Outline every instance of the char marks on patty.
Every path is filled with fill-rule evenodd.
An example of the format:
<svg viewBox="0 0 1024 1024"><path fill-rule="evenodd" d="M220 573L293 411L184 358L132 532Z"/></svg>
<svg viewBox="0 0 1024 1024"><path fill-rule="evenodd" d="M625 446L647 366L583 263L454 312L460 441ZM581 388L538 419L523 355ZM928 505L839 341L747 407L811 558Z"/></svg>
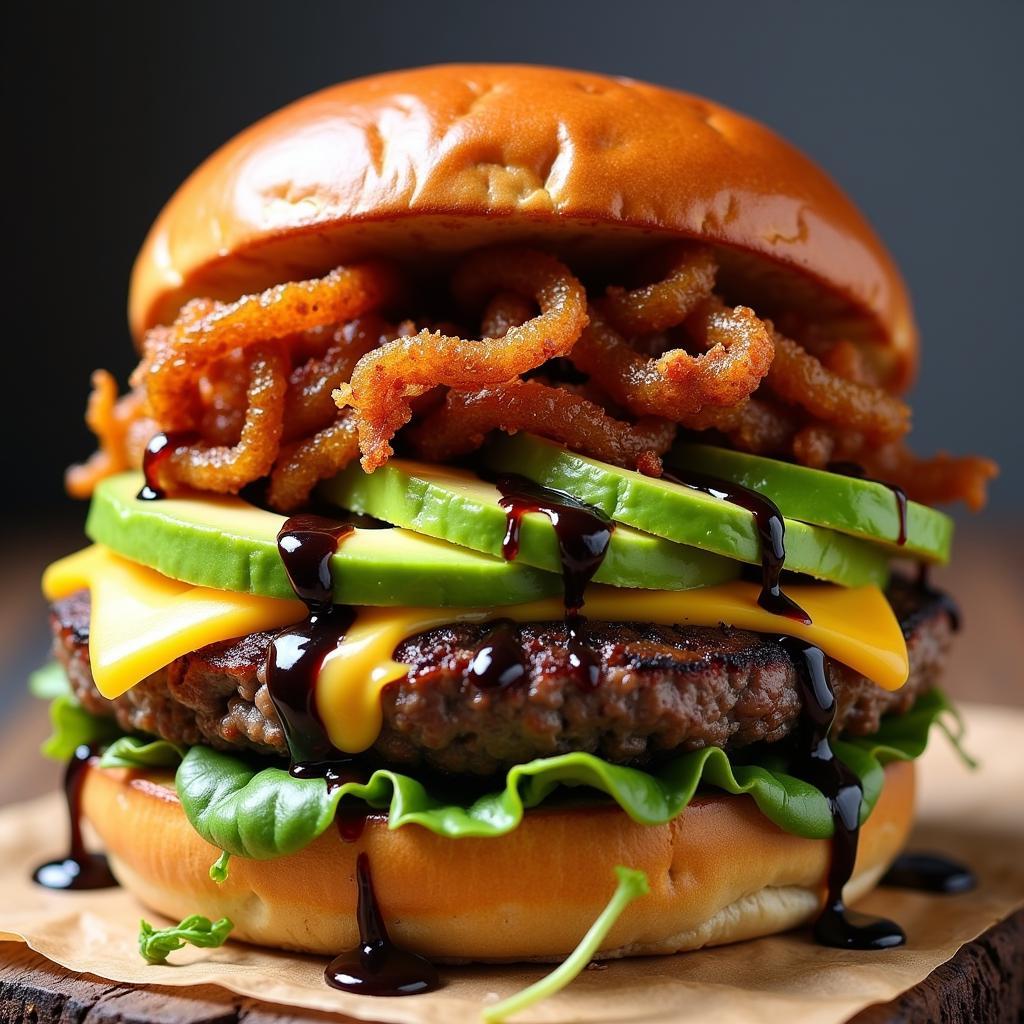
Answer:
<svg viewBox="0 0 1024 1024"><path fill-rule="evenodd" d="M401 642L394 657L410 665L408 677L388 686L382 694L384 725L372 752L378 760L400 768L421 766L453 773L485 775L534 758L578 750L592 752L612 762L645 765L673 753L712 745L734 750L754 743L780 741L794 728L801 710L795 670L775 636L734 629L591 621L582 638L601 666L597 687L581 686L568 666L567 634L561 622L515 625L526 676L504 689L480 689L466 671L490 625L458 624L435 629ZM56 655L65 666L75 692L88 711L117 717L121 727L188 744L203 743L224 749L242 748L286 758L284 738L264 681L263 663L271 634L260 633L208 646L178 659L111 702L96 691L88 659L89 596L83 591L52 606ZM837 729L855 736L875 732L882 714L903 712L938 679L950 644L953 624L943 596L897 578L888 593L907 637L911 668L907 685L891 693L837 662L831 674L838 701Z"/></svg>

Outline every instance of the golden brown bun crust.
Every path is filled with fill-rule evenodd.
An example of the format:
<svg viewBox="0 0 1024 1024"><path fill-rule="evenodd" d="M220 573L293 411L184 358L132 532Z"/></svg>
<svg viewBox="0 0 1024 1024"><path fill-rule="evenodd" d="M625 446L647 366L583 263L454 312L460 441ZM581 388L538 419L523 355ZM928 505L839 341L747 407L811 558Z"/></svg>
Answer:
<svg viewBox="0 0 1024 1024"><path fill-rule="evenodd" d="M391 935L406 946L435 958L461 960L559 959L574 947L611 896L617 863L645 870L652 892L630 906L613 929L600 956L613 957L673 952L769 934L801 924L813 915L822 897L830 844L785 834L761 815L748 797L701 797L667 826L639 826L616 808L530 812L516 831L499 839L445 839L413 825L389 832L382 817L371 818L357 843L344 843L332 828L302 852L272 861L231 860L229 881L220 886L209 880L208 869L220 852L202 840L187 822L173 789L127 771L92 768L84 784L83 809L109 854L116 874L148 907L176 920L193 913L232 918L235 939L331 955L356 944L354 867L357 853L367 850L379 899ZM887 766L883 794L862 832L856 872L846 895L855 899L871 888L907 838L913 812L914 768L909 762Z"/></svg>
<svg viewBox="0 0 1024 1024"><path fill-rule="evenodd" d="M580 258L681 236L719 245L724 286L734 281L741 300L771 316L774 298L844 322L844 332L888 347L888 369L894 386L908 383L916 360L917 336L905 286L887 251L855 207L823 171L766 127L707 100L640 82L577 71L518 65L444 65L378 75L333 86L283 108L243 132L207 159L175 194L153 225L133 269L129 321L137 339L147 327L172 319L183 301L200 294L228 299L285 280L301 278L373 252L420 259L425 251L458 251L488 243L531 239Z"/></svg>

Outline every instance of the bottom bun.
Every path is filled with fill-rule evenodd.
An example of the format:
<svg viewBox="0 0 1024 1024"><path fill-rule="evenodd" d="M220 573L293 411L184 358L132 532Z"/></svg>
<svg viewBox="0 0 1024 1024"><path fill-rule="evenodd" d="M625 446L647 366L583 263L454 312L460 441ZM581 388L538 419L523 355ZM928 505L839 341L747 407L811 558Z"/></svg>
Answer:
<svg viewBox="0 0 1024 1024"><path fill-rule="evenodd" d="M615 806L530 811L515 832L500 838L447 840L415 825L389 831L384 815L371 816L357 842L344 842L333 828L299 853L264 862L233 857L228 881L218 886L207 873L220 851L205 842L187 821L169 778L95 767L89 769L83 792L83 811L107 850L116 877L148 907L175 920L196 913L233 920L233 939L318 954L334 954L357 945L355 865L358 853L367 852L381 909L391 936L402 945L436 959L452 961L554 960L570 953L608 901L615 885L613 868L620 864L646 871L651 893L629 905L610 933L599 958L671 953L781 932L809 921L822 904L831 844L786 834L762 815L750 798L712 795L695 799L680 817L660 827L637 824ZM915 772L911 762L888 765L880 801L862 830L855 872L845 892L851 902L871 889L905 842L912 820Z"/></svg>

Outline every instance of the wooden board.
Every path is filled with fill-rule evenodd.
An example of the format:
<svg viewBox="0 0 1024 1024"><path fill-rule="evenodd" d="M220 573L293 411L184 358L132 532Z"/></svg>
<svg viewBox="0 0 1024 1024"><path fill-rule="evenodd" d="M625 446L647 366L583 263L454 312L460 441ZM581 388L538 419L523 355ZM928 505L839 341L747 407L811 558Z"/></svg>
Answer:
<svg viewBox="0 0 1024 1024"><path fill-rule="evenodd" d="M306 1010L295 1010L238 996L216 987L170 988L156 986L134 987L66 971L16 942L0 942L0 1024L28 1021L39 1024L226 1024L352 1024L352 1018ZM870 1007L853 1018L850 1024L963 1024L1013 1024L1024 1019L1024 910L970 943L923 982L890 1003Z"/></svg>

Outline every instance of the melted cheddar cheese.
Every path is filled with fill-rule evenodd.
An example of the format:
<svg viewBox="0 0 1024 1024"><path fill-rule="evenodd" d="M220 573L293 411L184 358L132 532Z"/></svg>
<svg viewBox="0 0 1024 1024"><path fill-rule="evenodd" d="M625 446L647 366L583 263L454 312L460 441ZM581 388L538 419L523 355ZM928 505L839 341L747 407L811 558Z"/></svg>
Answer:
<svg viewBox="0 0 1024 1024"><path fill-rule="evenodd" d="M44 575L44 592L51 601L87 587L91 593L90 660L97 687L104 696L115 697L180 656L211 643L299 622L306 613L300 602L209 589L175 581L95 545L52 564ZM595 585L587 591L585 613L589 619L717 626L722 624L765 633L786 634L802 638L887 690L899 689L909 674L908 654L902 631L885 595L876 587L846 588L824 584L787 587L787 593L812 617L811 626L772 614L757 605L758 585L735 581L705 588L670 592L627 590ZM393 660L394 650L403 640L425 630L454 622L481 622L496 618L530 621L558 620L563 614L560 600L547 599L520 605L471 609L396 607L361 607L344 640L324 661L317 684L317 707L332 742L343 752L356 753L372 746L382 726L381 689L404 675L407 667Z"/></svg>

